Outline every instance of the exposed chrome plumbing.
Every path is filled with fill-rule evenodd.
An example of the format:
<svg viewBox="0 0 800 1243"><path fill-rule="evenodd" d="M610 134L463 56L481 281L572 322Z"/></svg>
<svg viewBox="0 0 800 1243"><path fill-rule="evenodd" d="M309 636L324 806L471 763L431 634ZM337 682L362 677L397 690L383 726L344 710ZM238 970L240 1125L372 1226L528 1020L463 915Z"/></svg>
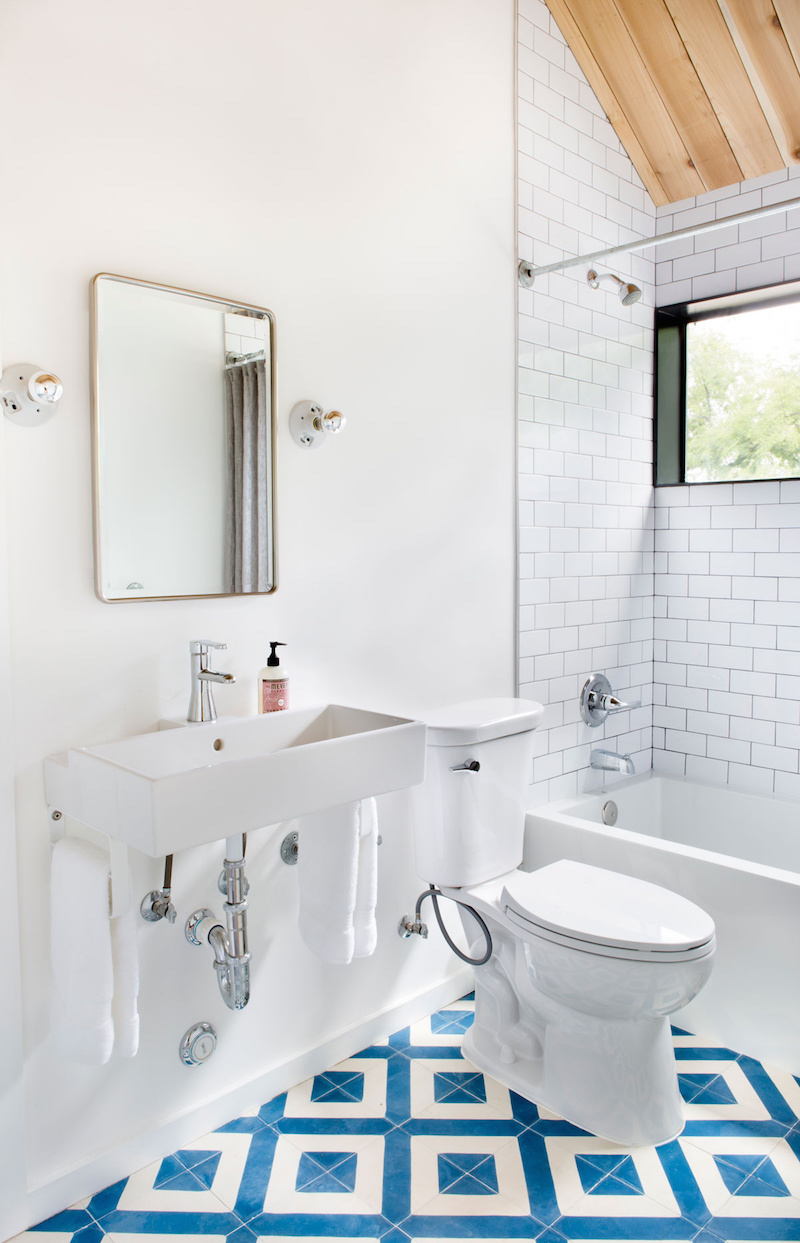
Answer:
<svg viewBox="0 0 800 1243"><path fill-rule="evenodd" d="M170 924L175 922L177 912L171 898L173 855L166 855L163 885L161 889L150 891L142 900L140 907L140 913L143 919L149 922L156 922L162 919L166 918Z"/></svg>
<svg viewBox="0 0 800 1243"><path fill-rule="evenodd" d="M223 908L225 920L225 929L210 909L202 908L194 911L187 921L185 935L190 944L198 946L206 942L211 946L214 956L214 966L221 995L227 1006L234 1010L241 1010L248 1004L250 993L250 959L247 934L247 897L248 885L245 876L245 858L246 834L227 838L223 871L220 881L224 878L226 898Z"/></svg>

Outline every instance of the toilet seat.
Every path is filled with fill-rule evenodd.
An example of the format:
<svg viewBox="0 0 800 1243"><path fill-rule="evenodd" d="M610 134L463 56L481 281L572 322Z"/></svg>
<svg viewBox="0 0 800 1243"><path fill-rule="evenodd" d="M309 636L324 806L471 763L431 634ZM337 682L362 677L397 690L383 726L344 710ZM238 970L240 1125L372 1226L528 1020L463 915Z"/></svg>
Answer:
<svg viewBox="0 0 800 1243"><path fill-rule="evenodd" d="M520 931L586 952L641 961L688 961L714 952L715 932L713 921L700 907L668 889L632 877L569 860L562 860L532 872L515 871L504 878L499 904L507 919Z"/></svg>

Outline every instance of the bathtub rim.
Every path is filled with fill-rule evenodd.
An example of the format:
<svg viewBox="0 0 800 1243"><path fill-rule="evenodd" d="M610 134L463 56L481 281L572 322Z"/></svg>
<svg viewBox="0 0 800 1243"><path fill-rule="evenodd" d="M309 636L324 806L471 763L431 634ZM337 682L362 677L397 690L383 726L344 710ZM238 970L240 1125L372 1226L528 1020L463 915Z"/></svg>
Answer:
<svg viewBox="0 0 800 1243"><path fill-rule="evenodd" d="M772 794L762 794L740 788L701 781L682 775L676 775L650 770L593 790L589 790L529 809L526 813L526 834L534 830L536 817L562 822L573 828L592 831L612 840L647 846L671 855L683 856L790 885L800 889L800 873L755 862L736 856L675 842L667 838L652 836L635 830L606 825L566 812L564 808L605 795L613 800L614 791L650 783L656 780L699 787L720 793L736 795L746 794L763 802L778 802L797 809L800 816L800 803Z"/></svg>

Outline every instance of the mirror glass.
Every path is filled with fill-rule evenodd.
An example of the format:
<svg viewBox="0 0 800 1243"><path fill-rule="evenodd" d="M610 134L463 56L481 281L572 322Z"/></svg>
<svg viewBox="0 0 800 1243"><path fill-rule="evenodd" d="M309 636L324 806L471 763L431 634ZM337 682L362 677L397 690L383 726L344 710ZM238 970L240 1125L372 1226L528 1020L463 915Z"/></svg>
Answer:
<svg viewBox="0 0 800 1243"><path fill-rule="evenodd" d="M92 281L93 442L96 592L106 602L271 592L275 587L274 516L274 316L266 309L103 273Z"/></svg>

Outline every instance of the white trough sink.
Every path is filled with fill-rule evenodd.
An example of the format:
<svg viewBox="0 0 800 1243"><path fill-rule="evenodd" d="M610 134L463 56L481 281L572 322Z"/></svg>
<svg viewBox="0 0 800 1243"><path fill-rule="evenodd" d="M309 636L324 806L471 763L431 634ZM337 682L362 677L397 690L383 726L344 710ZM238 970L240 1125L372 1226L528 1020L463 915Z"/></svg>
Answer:
<svg viewBox="0 0 800 1243"><path fill-rule="evenodd" d="M149 733L106 744L77 748L44 760L47 803L66 814L150 856L157 857L362 798L416 785L424 779L426 730L423 722L337 705L324 705L250 717L224 720Z"/></svg>

